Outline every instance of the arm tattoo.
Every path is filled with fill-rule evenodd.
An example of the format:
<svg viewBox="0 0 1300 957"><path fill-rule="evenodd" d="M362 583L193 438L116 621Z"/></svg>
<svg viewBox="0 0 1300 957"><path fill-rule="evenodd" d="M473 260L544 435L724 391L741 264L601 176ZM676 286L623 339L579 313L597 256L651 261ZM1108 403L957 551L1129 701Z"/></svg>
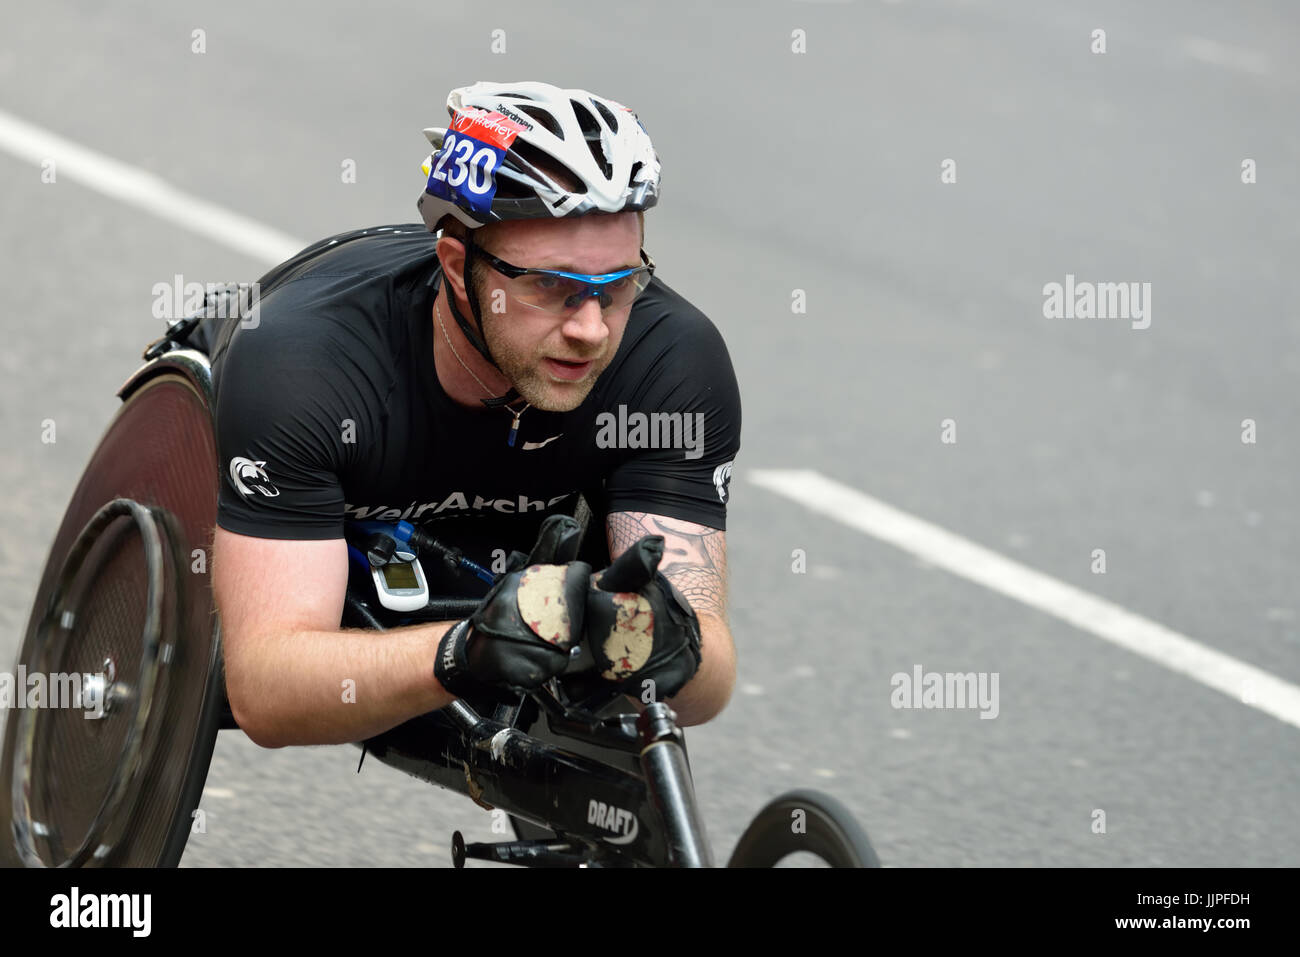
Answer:
<svg viewBox="0 0 1300 957"><path fill-rule="evenodd" d="M726 598L726 555L725 532L703 525L643 512L615 512L608 515L607 528L611 557L616 557L645 535L662 535L665 541L663 558L659 569L685 597L697 614L709 613L725 620Z"/></svg>

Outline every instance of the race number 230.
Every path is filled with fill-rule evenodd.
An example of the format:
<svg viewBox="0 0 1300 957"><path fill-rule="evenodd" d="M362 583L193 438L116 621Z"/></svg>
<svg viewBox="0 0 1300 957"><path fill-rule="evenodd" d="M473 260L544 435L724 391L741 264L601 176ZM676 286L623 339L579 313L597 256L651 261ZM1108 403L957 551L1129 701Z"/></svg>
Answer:
<svg viewBox="0 0 1300 957"><path fill-rule="evenodd" d="M493 185L492 175L501 155L490 146L482 146L472 139L449 132L446 136L441 153L430 178L442 181L452 188L460 188L463 184L470 192L481 195L486 194Z"/></svg>

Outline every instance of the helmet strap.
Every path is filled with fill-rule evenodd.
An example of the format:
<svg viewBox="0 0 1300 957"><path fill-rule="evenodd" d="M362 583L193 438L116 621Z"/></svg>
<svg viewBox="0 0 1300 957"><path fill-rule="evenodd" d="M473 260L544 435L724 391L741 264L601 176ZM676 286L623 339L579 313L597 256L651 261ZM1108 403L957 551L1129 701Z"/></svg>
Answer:
<svg viewBox="0 0 1300 957"><path fill-rule="evenodd" d="M466 255L463 276L468 302L477 327L477 332L461 312L449 285L447 298L449 306L455 321L465 337L493 368L503 371L492 356L486 344L486 338L482 331L482 319L476 293L472 282L470 249L473 239L467 234L466 239ZM504 396L479 400L488 408L496 408L510 404L521 397L513 385Z"/></svg>
<svg viewBox="0 0 1300 957"><path fill-rule="evenodd" d="M476 329L471 327L468 321L462 315L453 297L449 294L448 299L454 318L470 342L492 366L499 369L486 344L482 323L481 312L472 280L471 270L474 245L472 235L467 231L464 242L465 256L463 267L463 280L469 305Z"/></svg>

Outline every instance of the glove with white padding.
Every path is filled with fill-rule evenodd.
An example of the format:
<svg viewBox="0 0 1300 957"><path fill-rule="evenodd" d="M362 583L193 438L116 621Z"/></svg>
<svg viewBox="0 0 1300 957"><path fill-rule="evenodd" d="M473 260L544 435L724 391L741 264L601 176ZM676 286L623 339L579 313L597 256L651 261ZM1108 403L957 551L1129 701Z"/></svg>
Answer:
<svg viewBox="0 0 1300 957"><path fill-rule="evenodd" d="M615 684L621 691L641 696L646 680L653 681L653 698L658 701L676 694L697 673L701 660L701 638L697 615L674 585L658 569L664 550L663 536L644 536L601 572L592 576L585 612L584 640L602 678Z"/></svg>
<svg viewBox="0 0 1300 957"><path fill-rule="evenodd" d="M533 690L566 669L572 648L582 639L592 566L572 559L577 551L581 527L569 516L551 516L545 521L531 554L511 553L506 573L497 581L471 617L454 625L441 640L434 665L434 676L449 693L460 696L490 687Z"/></svg>

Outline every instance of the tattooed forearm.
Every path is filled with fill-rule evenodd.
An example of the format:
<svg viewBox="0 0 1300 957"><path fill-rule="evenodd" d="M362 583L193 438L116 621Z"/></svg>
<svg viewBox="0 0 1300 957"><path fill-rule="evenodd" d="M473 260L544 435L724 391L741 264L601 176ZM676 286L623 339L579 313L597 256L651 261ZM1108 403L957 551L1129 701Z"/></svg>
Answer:
<svg viewBox="0 0 1300 957"><path fill-rule="evenodd" d="M665 543L660 570L683 594L697 614L709 613L725 619L726 601L726 555L725 532L707 526L643 512L615 512L608 515L608 536L611 555L616 557L645 535L662 535Z"/></svg>

